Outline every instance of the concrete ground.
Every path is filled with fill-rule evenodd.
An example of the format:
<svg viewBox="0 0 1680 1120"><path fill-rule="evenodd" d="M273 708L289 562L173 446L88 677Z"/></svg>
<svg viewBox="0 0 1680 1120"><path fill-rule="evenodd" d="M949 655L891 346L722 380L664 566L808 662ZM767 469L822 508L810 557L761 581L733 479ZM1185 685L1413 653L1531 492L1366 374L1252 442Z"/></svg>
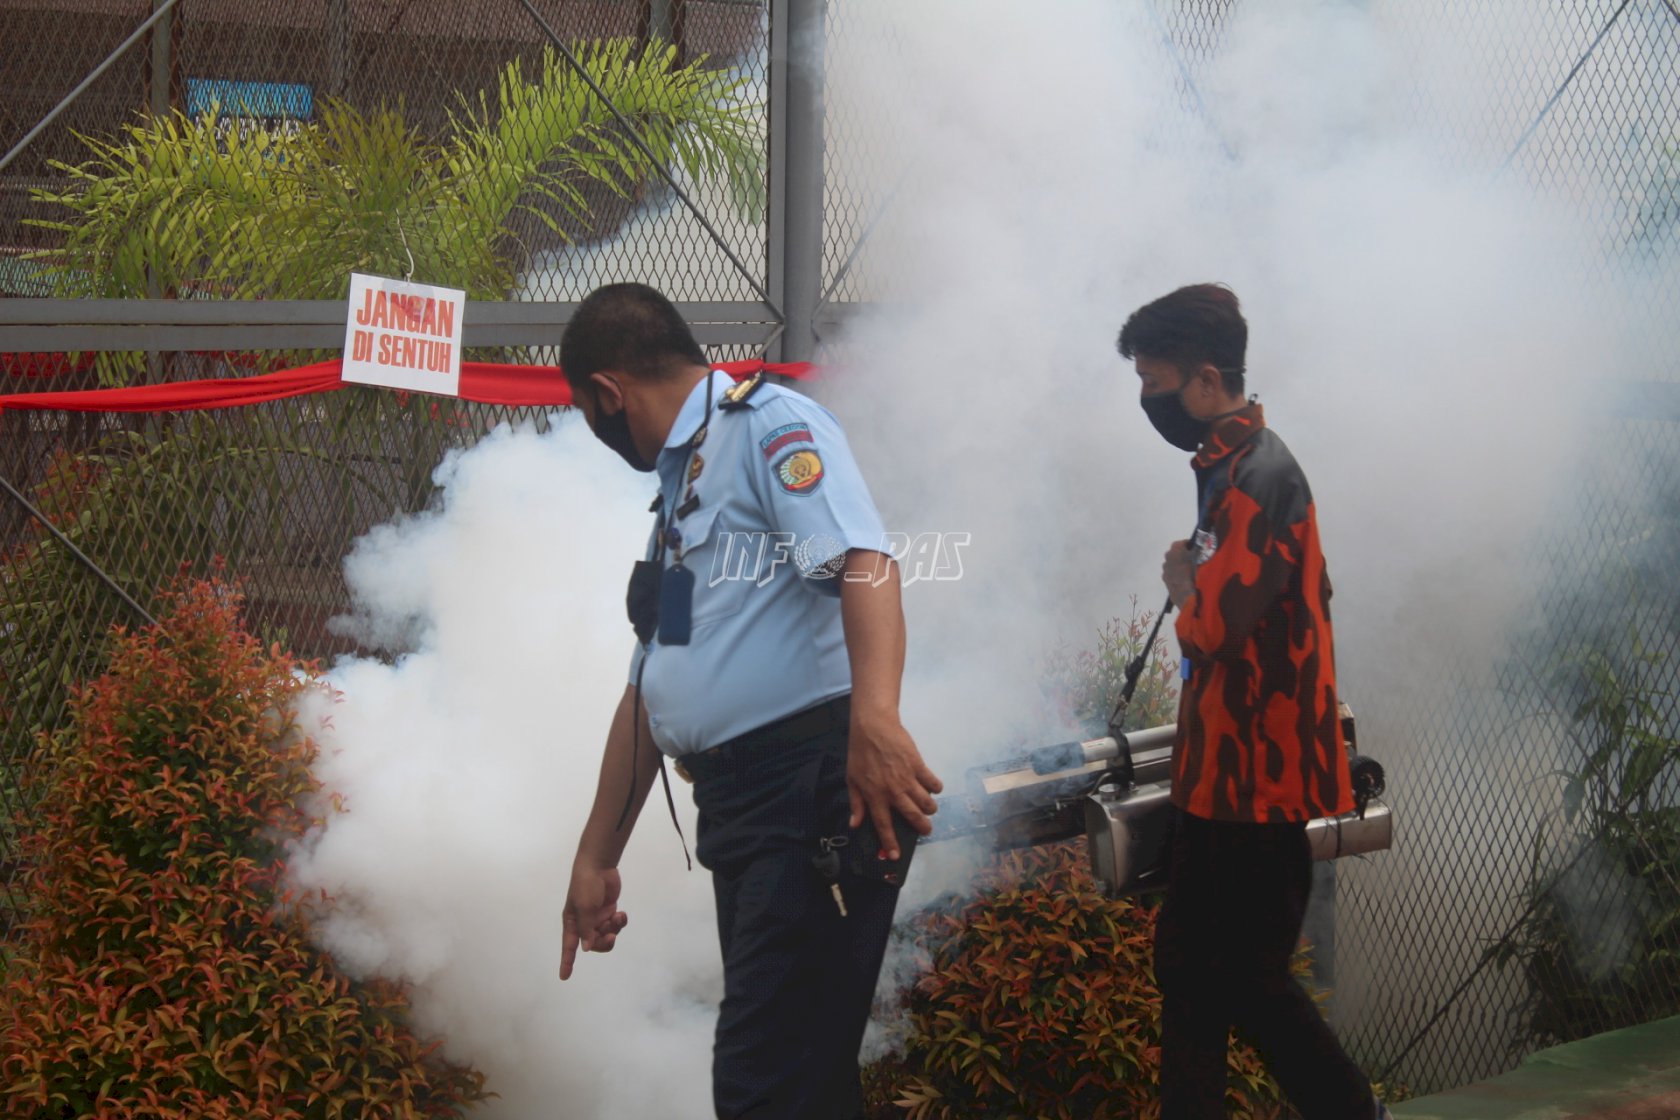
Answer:
<svg viewBox="0 0 1680 1120"><path fill-rule="evenodd" d="M1535 1053L1514 1070L1502 1076L1390 1107L1397 1120L1641 1120L1680 1120L1680 1016L1637 1027L1610 1032Z"/></svg>

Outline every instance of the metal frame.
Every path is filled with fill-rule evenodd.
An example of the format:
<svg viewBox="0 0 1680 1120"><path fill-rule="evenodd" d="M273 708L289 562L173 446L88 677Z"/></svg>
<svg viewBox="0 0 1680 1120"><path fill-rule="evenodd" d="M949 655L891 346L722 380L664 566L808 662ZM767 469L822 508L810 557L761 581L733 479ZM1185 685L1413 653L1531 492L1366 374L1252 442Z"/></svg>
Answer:
<svg viewBox="0 0 1680 1120"><path fill-rule="evenodd" d="M0 159L0 170L4 169L86 91L100 76L120 59L175 7L178 0L161 0L149 16L117 47L11 148ZM167 67L167 52L162 60Z"/></svg>
<svg viewBox="0 0 1680 1120"><path fill-rule="evenodd" d="M266 300L248 301L93 299L0 299L0 352L186 351L205 350L337 349L344 344L347 308L345 300ZM563 328L577 307L577 302L467 301L463 318L464 346L558 346ZM780 328L780 319L760 301L681 302L676 305L702 344L764 346Z"/></svg>
<svg viewBox="0 0 1680 1120"><path fill-rule="evenodd" d="M784 361L811 360L822 334L843 322L852 308L829 304L822 290L824 117L822 88L826 0L770 0L767 252L762 286L696 210L715 240L764 300L683 302L677 305L702 344L746 346ZM343 345L345 312L343 301L210 301L151 299L106 300L0 299L0 352L193 351L247 349L333 349ZM556 346L576 302L474 301L466 304L463 344L473 346ZM130 50L174 8L178 0L154 0L150 17L0 162L10 162L102 72ZM167 110L170 35L154 34L149 48L153 111ZM566 47L527 0L516 0L563 52ZM342 0L331 0L327 14L337 37L345 30ZM683 194L662 164L658 170ZM596 88L612 113L617 108Z"/></svg>
<svg viewBox="0 0 1680 1120"><path fill-rule="evenodd" d="M770 206L768 238L771 293L784 318L779 357L790 362L813 358L819 337L817 318L821 302L825 130L822 68L825 49L826 0L771 0L770 89Z"/></svg>

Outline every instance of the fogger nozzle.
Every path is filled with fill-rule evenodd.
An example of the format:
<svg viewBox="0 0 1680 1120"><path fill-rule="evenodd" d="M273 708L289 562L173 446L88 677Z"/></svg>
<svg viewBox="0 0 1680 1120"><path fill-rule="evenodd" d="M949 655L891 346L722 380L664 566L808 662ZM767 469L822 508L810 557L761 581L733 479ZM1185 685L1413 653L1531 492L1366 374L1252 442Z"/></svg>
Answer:
<svg viewBox="0 0 1680 1120"><path fill-rule="evenodd" d="M1176 723L1130 732L1118 739L1109 736L1083 741L1073 741L1055 744L1034 750L1030 756L1030 765L1035 774L1043 775L1082 767L1091 763L1110 760L1120 756L1123 748L1135 753L1160 747L1170 747L1176 734Z"/></svg>

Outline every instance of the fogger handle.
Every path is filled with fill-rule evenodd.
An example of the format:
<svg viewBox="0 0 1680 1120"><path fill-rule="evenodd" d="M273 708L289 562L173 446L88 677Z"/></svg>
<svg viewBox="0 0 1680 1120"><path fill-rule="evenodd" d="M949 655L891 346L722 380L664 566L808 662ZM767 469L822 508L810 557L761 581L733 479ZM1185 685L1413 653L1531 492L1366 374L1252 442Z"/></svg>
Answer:
<svg viewBox="0 0 1680 1120"><path fill-rule="evenodd" d="M1154 649L1163 622L1175 606L1170 592L1161 610L1156 616L1148 636L1127 668L1121 693L1107 721L1107 728L1110 738L1116 740L1116 751L1120 749L1120 740L1125 739L1120 729L1141 675ZM1186 540L1186 548L1194 548L1193 540Z"/></svg>
<svg viewBox="0 0 1680 1120"><path fill-rule="evenodd" d="M1034 750L1029 757L1034 774L1042 775L1081 768L1092 763L1107 761L1120 757L1123 748L1135 753L1160 747L1170 747L1176 734L1176 723L1127 733L1119 737L1109 736L1083 741L1073 741L1055 744Z"/></svg>

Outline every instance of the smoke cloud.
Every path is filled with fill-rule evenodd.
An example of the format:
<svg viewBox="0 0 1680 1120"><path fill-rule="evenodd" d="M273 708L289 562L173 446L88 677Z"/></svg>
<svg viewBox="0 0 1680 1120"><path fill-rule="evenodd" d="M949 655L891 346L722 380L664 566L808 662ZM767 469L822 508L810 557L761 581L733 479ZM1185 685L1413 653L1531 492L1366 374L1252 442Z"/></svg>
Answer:
<svg viewBox="0 0 1680 1120"><path fill-rule="evenodd" d="M1636 97L1593 101L1589 116L1560 114L1501 166L1582 45L1545 29L1530 4L1474 4L1421 12L1414 4L1300 2L1229 5L1191 54L1161 45L1176 5L1077 3L976 18L959 3L850 7L846 35L831 44L831 78L869 150L850 174L881 211L852 286L891 305L854 321L833 348L832 392L894 523L973 531L958 593L911 597L911 726L948 780L1012 738L1022 714L1036 710L1040 652L1055 641L1083 642L1135 592L1157 600L1159 556L1194 520L1194 489L1182 456L1159 440L1135 407L1136 380L1112 344L1129 310L1186 282L1224 280L1242 297L1251 327L1248 383L1312 480L1334 587L1341 691L1359 715L1362 746L1386 762L1401 829L1396 850L1344 871L1356 903L1343 911L1342 945L1364 949L1406 989L1378 993L1357 950L1338 962L1338 1016L1395 1028L1377 995L1405 996L1420 1022L1481 951L1465 925L1495 935L1527 870L1523 839L1557 792L1538 779L1568 748L1555 713L1496 675L1553 567L1536 561L1544 532L1554 530L1614 383L1673 367L1676 332L1649 308L1679 283L1672 240L1621 258L1606 219L1637 188L1615 155L1643 108ZM1641 25L1618 48L1657 69L1672 37ZM1469 1001L1496 1038L1511 988ZM1491 43L1519 44L1521 75L1476 55ZM1488 817L1499 823L1492 841L1466 831Z"/></svg>
<svg viewBox="0 0 1680 1120"><path fill-rule="evenodd" d="M905 592L912 633L905 720L948 784L1019 741L1047 737L1038 668L1056 642L1090 643L1102 621L1159 598L1159 557L1195 518L1187 458L1158 440L1135 406L1136 380L1112 344L1128 311L1185 282L1225 280L1241 295L1251 323L1249 384L1313 481L1333 580L1343 692L1361 714L1362 738L1387 764L1403 831L1362 920L1403 925L1440 881L1425 834L1458 826L1430 804L1451 783L1511 784L1498 757L1444 770L1460 742L1401 738L1455 674L1486 675L1539 577L1527 553L1576 464L1590 383L1674 357L1672 344L1620 309L1650 306L1606 260L1602 231L1585 218L1624 185L1570 173L1537 191L1521 166L1495 171L1529 118L1494 103L1514 93L1465 60L1466 45L1502 35L1531 49L1536 73L1566 71L1565 45L1533 33L1526 3L1445 6L1417 26L1415 4L1313 1L1231 6L1193 56L1163 46L1174 6L1089 0L1045 6L856 0L836 10L828 44L832 183L875 204L879 223L842 292L873 304L828 345L822 398L842 416L891 529L968 534L960 581L923 581ZM502 431L440 467L437 509L371 533L347 561L363 640L405 651L391 663L355 659L337 665L319 775L346 803L297 863L298 880L337 899L322 938L350 969L410 980L422 1024L491 1075L492 1116L709 1116L709 1033L720 986L707 878L686 873L655 794L625 858L627 933L613 955L583 958L573 982L555 981L564 886L631 645L618 591L645 538L647 488L567 420L546 431ZM905 907L964 880L962 858L924 850ZM1453 877L1511 879L1511 853L1461 852ZM1345 965L1342 1014L1366 1015L1370 992ZM1674 282L1672 255L1642 262L1644 291ZM1470 959L1480 948L1417 937L1437 959ZM677 805L692 840L692 810L680 786Z"/></svg>
<svg viewBox="0 0 1680 1120"><path fill-rule="evenodd" d="M973 531L962 596L915 604L941 616L915 630L931 646L1031 654L1042 642L970 642L988 632L1038 638L1118 612L1131 592L1155 593L1160 555L1195 519L1186 458L1159 441L1135 407L1136 380L1112 344L1128 311L1184 282L1225 280L1242 296L1252 326L1248 380L1314 482L1354 675L1360 634L1418 625L1404 616L1433 583L1461 635L1494 635L1524 594L1518 553L1573 461L1582 374L1618 352L1618 334L1591 285L1596 245L1567 209L1481 163L1457 159L1406 110L1419 50L1397 42L1379 4L1233 5L1218 52L1199 65L1202 106L1177 96L1179 70L1144 5L1075 4L1014 19L963 20L956 5L900 6L837 46L833 77L859 121L893 121L885 167L917 166L888 205L861 287L902 291L906 305L854 324L833 390L897 519ZM1000 666L1000 684L1022 678L1017 666ZM992 609L975 611L981 585Z"/></svg>
<svg viewBox="0 0 1680 1120"><path fill-rule="evenodd" d="M575 415L545 433L500 429L469 452L450 456L436 474L444 498L434 511L384 527L360 541L346 564L364 638L406 642L393 664L367 659L343 661L329 675L340 695L305 717L324 721L317 775L344 803L293 866L300 887L325 890L336 901L320 930L321 941L352 973L400 978L413 985L418 1025L447 1039L447 1054L481 1067L499 1098L485 1116L709 1116L709 1034L720 985L708 879L685 873L681 849L655 794L625 855L623 907L632 921L614 954L582 956L571 981L559 983L560 919L573 851L593 795L604 734L623 687L632 641L618 592L645 540L648 483L597 446ZM679 786L678 805L691 844L694 816Z"/></svg>

